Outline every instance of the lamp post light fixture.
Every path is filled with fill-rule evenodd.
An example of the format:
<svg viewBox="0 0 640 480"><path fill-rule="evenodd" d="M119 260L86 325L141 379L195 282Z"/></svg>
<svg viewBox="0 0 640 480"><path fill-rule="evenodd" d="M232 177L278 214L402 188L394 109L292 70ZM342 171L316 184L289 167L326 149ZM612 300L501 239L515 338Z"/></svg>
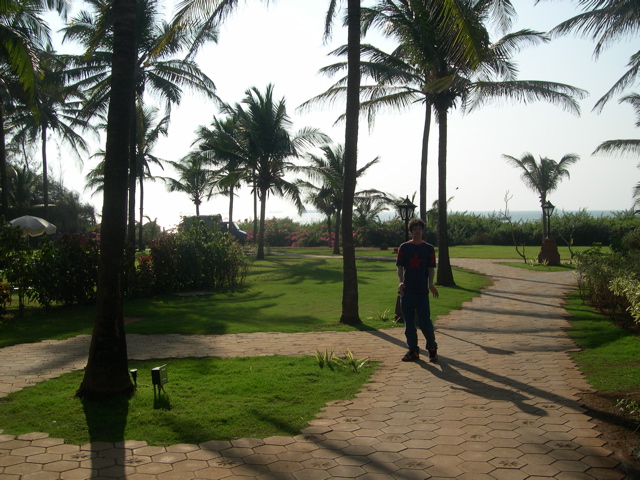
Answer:
<svg viewBox="0 0 640 480"><path fill-rule="evenodd" d="M543 203L542 208L544 216L546 220L546 227L547 225L546 234L546 238L550 238L551 234L550 233L550 219L553 214L555 210L555 206L549 201L548 200Z"/></svg>
<svg viewBox="0 0 640 480"><path fill-rule="evenodd" d="M411 202L407 196L402 202L396 205L401 217L405 224L405 241L408 241L409 237L409 233L408 226L409 221L413 216L416 206Z"/></svg>
<svg viewBox="0 0 640 480"><path fill-rule="evenodd" d="M555 210L555 206L551 202L547 200L542 205L544 219L546 220L546 238L543 239L541 250L538 256L538 263L539 263L551 266L559 266L561 263L556 241L551 237L550 230L550 219Z"/></svg>

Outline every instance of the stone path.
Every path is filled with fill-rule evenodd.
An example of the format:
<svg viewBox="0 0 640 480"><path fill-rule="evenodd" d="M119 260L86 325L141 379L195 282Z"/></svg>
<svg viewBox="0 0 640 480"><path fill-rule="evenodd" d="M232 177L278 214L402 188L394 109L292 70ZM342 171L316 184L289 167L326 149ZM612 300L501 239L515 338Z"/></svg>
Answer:
<svg viewBox="0 0 640 480"><path fill-rule="evenodd" d="M494 283L460 310L438 319L436 329L440 350L439 364L399 362L405 350L402 328L371 332L282 334L267 333L214 336L128 336L129 358L135 359L197 356L312 355L316 349L334 348L338 354L350 349L356 357L384 361L372 379L353 401L333 401L298 436L208 442L198 445L148 446L142 439L114 444L69 445L42 432L13 436L0 433L0 480L20 480L123 478L130 480L247 479L307 480L338 479L381 480L385 479L536 480L631 480L616 461L577 400L577 394L590 389L568 355L575 347L562 331L567 326L562 305L564 295L575 285L571 272L536 272L500 265L489 260L456 259L453 264L489 275ZM63 341L49 341L0 349L0 396L85 365L89 339L86 335Z"/></svg>

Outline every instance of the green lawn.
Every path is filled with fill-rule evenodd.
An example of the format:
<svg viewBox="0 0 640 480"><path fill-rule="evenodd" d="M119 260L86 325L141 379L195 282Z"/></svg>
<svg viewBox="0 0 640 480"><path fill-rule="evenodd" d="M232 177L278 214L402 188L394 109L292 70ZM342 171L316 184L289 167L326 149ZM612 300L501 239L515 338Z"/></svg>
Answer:
<svg viewBox="0 0 640 480"><path fill-rule="evenodd" d="M42 430L75 443L103 440L145 439L150 444L197 443L207 440L296 434L328 401L351 398L367 380L375 365L368 366L356 373L346 369L321 369L314 358L266 357L230 359L172 359L130 363L140 371L138 392L131 400L84 404L73 397L83 373L74 372L12 394L0 400L1 428L9 435ZM195 334L216 334L267 331L299 332L355 329L338 323L342 286L340 258L315 258L271 255L266 260L253 262L245 287L203 296L167 296L126 302L124 315L138 319L127 325L127 333L153 334L166 333ZM567 332L582 349L573 358L592 386L599 390L621 392L636 389L640 382L640 339L618 328L583 304L575 293L568 298L571 327ZM26 319L11 318L0 323L0 346L92 333L93 311L90 307L47 311L30 308ZM362 251L358 262L361 329L395 328L392 318L396 295L395 267L393 261L365 259L372 254ZM455 269L456 288L440 288L441 297L431 303L435 318L460 307L461 303L477 295L488 280L477 274ZM169 366L168 394L155 397L145 372L165 361ZM467 254L497 255L501 249L497 247L467 248ZM537 269L549 267L518 266Z"/></svg>
<svg viewBox="0 0 640 480"><path fill-rule="evenodd" d="M126 327L128 333L151 334L223 334L265 331L282 332L300 332L334 330L373 329L394 327L393 314L397 292L396 269L393 262L363 259L358 260L359 299L360 315L364 323L356 328L340 324L342 288L342 260L338 258L316 258L269 256L265 261L253 261L245 286L202 296L167 295L125 302L124 316L137 320ZM94 308L51 309L50 312L31 308L24 319L11 318L0 322L0 347L49 339L62 339L92 332ZM479 274L455 269L456 287L442 288L440 298L432 301L433 317L445 314L479 293L488 280Z"/></svg>
<svg viewBox="0 0 640 480"><path fill-rule="evenodd" d="M521 259L514 247L510 246L474 245L462 245L450 247L449 252L451 258L474 258L497 259ZM273 253L283 253L290 254L339 256L332 254L332 250L328 247L274 247L269 250ZM381 250L378 248L363 248L356 248L356 256L361 257L378 257L391 259L395 259L395 255L392 248L388 250ZM526 247L524 253L528 259L536 259L541 247L530 246L532 247ZM567 262L570 258L570 253L568 247L559 245L558 249L562 260ZM573 247L574 254L582 252L591 247ZM608 252L608 247L602 247L602 252Z"/></svg>

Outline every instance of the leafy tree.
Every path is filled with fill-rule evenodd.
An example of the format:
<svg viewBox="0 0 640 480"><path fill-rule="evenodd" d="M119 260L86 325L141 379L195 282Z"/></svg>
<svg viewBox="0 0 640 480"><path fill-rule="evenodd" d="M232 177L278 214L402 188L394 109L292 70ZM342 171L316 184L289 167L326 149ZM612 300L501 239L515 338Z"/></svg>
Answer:
<svg viewBox="0 0 640 480"><path fill-rule="evenodd" d="M570 111L580 112L575 97L583 97L585 92L570 86L551 82L516 80L517 69L511 58L523 45L533 45L546 40L540 33L524 30L508 34L492 44L486 25L494 20L506 30L509 26L514 10L510 2L470 2L428 1L403 4L405 8L397 9L395 0L381 0L379 9L372 8L368 21L384 27L386 32L399 40L401 46L394 52L405 60L413 60L421 50L426 50L418 56L423 73L427 72L429 76L424 89L430 92L428 99L433 103L439 131L438 152L438 199L439 203L438 226L438 240L439 254L437 282L444 285L455 284L449 257L446 207L448 112L460 102L467 112L481 106L487 101L497 98L524 101L544 100L557 104ZM393 11L393 16L388 15L387 11ZM431 39L423 41L427 34Z"/></svg>
<svg viewBox="0 0 640 480"><path fill-rule="evenodd" d="M41 143L44 213L46 217L48 206L50 202L49 195L48 167L47 156L47 142L49 130L57 133L73 154L80 160L80 151L88 152L88 144L84 137L76 129L96 131L88 121L79 117L84 98L77 85L69 85L66 80L67 61L50 50L41 52L41 72L35 93L36 112L25 103L9 118L9 128L12 128L12 142L30 141L35 143L39 136Z"/></svg>
<svg viewBox="0 0 640 480"><path fill-rule="evenodd" d="M217 41L217 30L211 27L202 31L192 25L175 21L168 23L162 20L156 0L136 1L137 19L135 44L137 57L134 72L135 90L130 100L132 109L143 101L145 93L149 92L164 101L168 114L172 105L180 103L185 88L199 92L215 100L215 85L207 75L202 72L195 61L190 58L207 41ZM90 0L86 2L93 10L80 12L65 29L65 40L77 40L86 47L87 53L83 56L74 57L77 67L68 73L88 87L88 100L84 107L85 114L90 116L104 111L111 92L110 66L112 55L112 33L109 28L112 21L112 2L107 0ZM128 234L129 242L133 243L135 236L135 192L138 169L136 148L137 126L135 121L131 126L132 130L129 160L129 229ZM181 53L185 55L184 59L174 58ZM89 63L85 60L90 55Z"/></svg>
<svg viewBox="0 0 640 480"><path fill-rule="evenodd" d="M300 168L299 170L307 174L312 182L300 182L299 185L305 189L314 193L314 197L317 204L324 208L324 213L329 216L335 214L335 232L333 248L333 254L340 254L340 231L345 175L344 145L325 145L320 148L324 155L307 154L307 159L311 162L310 166ZM354 198L369 198L373 195L382 195L378 190L367 190L354 194ZM373 165L379 162L377 157L356 171L356 179L361 176ZM320 186L316 186L315 182L320 182ZM326 206L320 200L326 200Z"/></svg>
<svg viewBox="0 0 640 480"><path fill-rule="evenodd" d="M559 162L546 157L541 157L539 164L535 159L531 153L525 153L520 159L507 155L503 155L504 159L513 166L522 170L521 178L528 187L539 194L541 208L547 202L549 193L555 190L564 177L570 178L568 167L579 160L579 156L575 154L565 154ZM544 220L544 214L542 214L542 225L543 239L549 237Z"/></svg>
<svg viewBox="0 0 640 480"><path fill-rule="evenodd" d="M640 9L636 0L576 0L578 4L582 6L583 12L561 23L550 32L554 35L561 36L572 32L587 37L591 37L596 43L594 54L596 59L607 47L616 42L629 37L635 39L640 29ZM640 50L631 56L627 65L628 69L602 97L597 102L594 109L600 111L612 97L634 83L640 76Z"/></svg>
<svg viewBox="0 0 640 480"><path fill-rule="evenodd" d="M206 196L208 200L212 196L218 180L218 176L215 171L208 168L208 160L197 152L193 152L184 157L181 161L177 162L173 161L166 161L178 172L178 179L168 177L162 178L168 185L169 191L174 192L176 191L186 193L194 204L196 209L196 217L200 217L200 205Z"/></svg>
<svg viewBox="0 0 640 480"><path fill-rule="evenodd" d="M42 17L48 8L55 9L58 13L66 14L66 2L59 0L16 0L0 2L0 88L0 136L0 183L2 206L2 214L6 216L8 207L8 183L5 144L5 130L4 119L7 107L11 105L15 98L16 86L20 86L28 104L33 107L37 82L40 72L38 53L48 47L51 43L48 29Z"/></svg>
<svg viewBox="0 0 640 480"><path fill-rule="evenodd" d="M295 171L295 167L289 159L300 156L302 148L327 141L328 137L314 128L304 128L295 134L291 132L291 120L287 113L284 98L278 101L273 98L273 85L268 85L263 94L255 86L245 91L245 97L241 103L234 106L223 104L223 112L233 117L239 129L238 156L245 158L248 166L254 171L255 184L260 202L260 215L257 258L264 259L264 227L267 197L272 193L291 200L300 212L304 210L298 186L284 178L286 173Z"/></svg>
<svg viewBox="0 0 640 480"><path fill-rule="evenodd" d="M600 154L608 155L615 154L623 155L628 154L635 155L636 157L640 155L640 139L619 139L617 140L609 140L602 143L594 150L593 155ZM634 93L623 97L619 103L629 103L634 109L636 117L636 127L640 127L640 95ZM633 188L633 196L635 199L635 207L640 209L640 182Z"/></svg>
<svg viewBox="0 0 640 480"><path fill-rule="evenodd" d="M243 157L244 147L240 145L242 141L239 128L232 115L223 119L214 118L210 128L203 126L198 127L196 134L197 138L194 143L198 148L198 152L208 160L213 165L219 168L220 177L218 183L222 193L229 196L229 210L228 215L229 223L233 222L233 210L235 190L240 187L242 181L250 181L254 177L247 169L248 159Z"/></svg>

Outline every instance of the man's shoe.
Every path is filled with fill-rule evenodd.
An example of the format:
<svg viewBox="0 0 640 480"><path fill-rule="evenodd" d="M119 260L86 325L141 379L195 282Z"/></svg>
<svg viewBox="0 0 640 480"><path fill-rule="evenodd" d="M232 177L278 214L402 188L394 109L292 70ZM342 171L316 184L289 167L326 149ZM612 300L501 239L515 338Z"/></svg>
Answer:
<svg viewBox="0 0 640 480"><path fill-rule="evenodd" d="M418 352L410 350L400 359L404 362L414 361L418 361L419 359L419 352Z"/></svg>
<svg viewBox="0 0 640 480"><path fill-rule="evenodd" d="M434 363L438 361L437 348L433 348L428 350L429 354L429 361Z"/></svg>

